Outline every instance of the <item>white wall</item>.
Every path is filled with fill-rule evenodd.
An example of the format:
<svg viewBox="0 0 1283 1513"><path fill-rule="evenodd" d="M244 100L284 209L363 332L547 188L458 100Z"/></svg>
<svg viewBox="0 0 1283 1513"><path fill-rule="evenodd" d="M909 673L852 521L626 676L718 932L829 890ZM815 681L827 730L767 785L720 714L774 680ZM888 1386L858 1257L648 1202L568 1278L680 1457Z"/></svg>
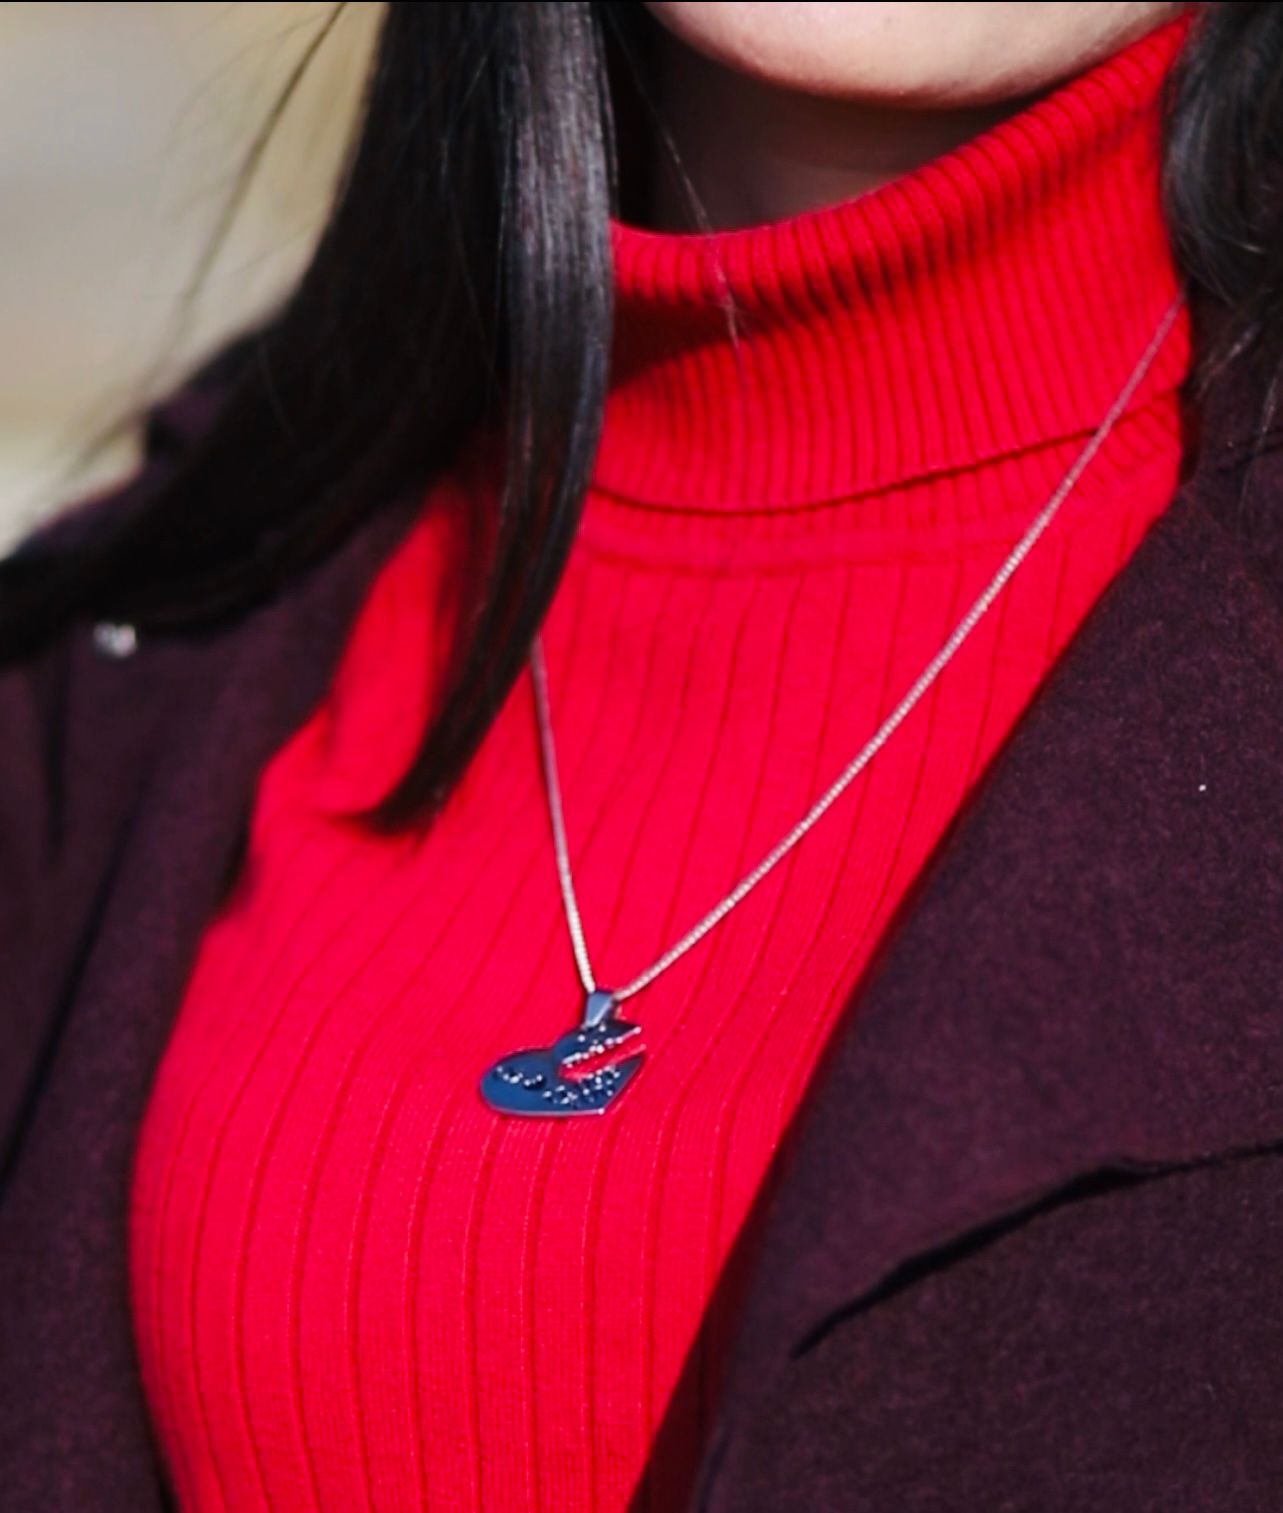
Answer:
<svg viewBox="0 0 1283 1513"><path fill-rule="evenodd" d="M349 5L315 59L188 322L181 319L181 296L226 199L250 140L293 65L331 9L327 3L24 3L0 4L0 550L44 511L130 466L129 445L118 445L86 467L76 457L93 435L265 303L296 275L323 213L366 69L379 7L372 3Z"/></svg>

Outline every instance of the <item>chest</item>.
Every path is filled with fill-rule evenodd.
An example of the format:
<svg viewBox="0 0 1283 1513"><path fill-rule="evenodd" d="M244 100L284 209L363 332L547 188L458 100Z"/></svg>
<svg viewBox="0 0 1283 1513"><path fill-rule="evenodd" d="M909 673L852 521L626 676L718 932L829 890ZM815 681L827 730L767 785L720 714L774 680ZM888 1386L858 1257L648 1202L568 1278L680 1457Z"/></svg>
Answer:
<svg viewBox="0 0 1283 1513"><path fill-rule="evenodd" d="M1081 619L1162 500L1155 487L1126 512L1085 514L1031 563L884 753L780 869L634 1005L647 1051L644 1074L603 1120L513 1121L494 1115L476 1095L485 1066L518 1046L546 1043L570 1024L579 999L556 884L528 684L517 688L442 818L424 838L374 843L337 821L339 812L390 779L417 716L426 538L413 536L375 584L330 697L263 771L240 884L206 932L140 1127L129 1213L131 1303L149 1405L184 1506L305 1505L322 1486L358 1503L375 1489L393 1506L623 1506L642 1480L669 1506L685 1495L717 1410L748 1245L780 1148L821 1052L906 891ZM589 548L574 559L545 631L577 885L599 974L639 972L754 865L885 718L1010 549L1010 532L991 527L945 549L836 562L809 555L712 577Z"/></svg>

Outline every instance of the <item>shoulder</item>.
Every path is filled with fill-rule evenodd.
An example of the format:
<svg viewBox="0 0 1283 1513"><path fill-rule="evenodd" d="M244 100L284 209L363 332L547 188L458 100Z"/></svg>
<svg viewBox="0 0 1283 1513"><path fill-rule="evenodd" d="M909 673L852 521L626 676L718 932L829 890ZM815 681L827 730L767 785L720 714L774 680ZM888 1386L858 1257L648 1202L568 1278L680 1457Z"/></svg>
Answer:
<svg viewBox="0 0 1283 1513"><path fill-rule="evenodd" d="M243 335L221 347L179 385L144 409L138 424L139 459L128 475L101 490L65 501L15 545L11 555L22 556L49 551L72 551L95 532L104 529L127 512L135 500L166 477L211 429L240 371L253 353L254 334Z"/></svg>
<svg viewBox="0 0 1283 1513"><path fill-rule="evenodd" d="M33 889L60 877L78 854L135 822L140 792L162 788L177 769L198 759L250 772L298 725L324 690L357 607L387 556L412 523L420 502L410 493L391 507L373 511L325 559L301 572L262 605L201 632L139 635L130 624L76 617L36 653L0 668L0 727L7 731L0 763L0 865L6 887ZM143 456L132 474L108 490L66 505L22 541L12 556L72 553L125 517L191 455L215 424L241 366L251 354L252 336L225 348L143 417Z"/></svg>
<svg viewBox="0 0 1283 1513"><path fill-rule="evenodd" d="M83 701L84 684L94 685L94 663L133 652L124 626L95 636L94 627L74 621L34 652L0 667L0 725L7 735L0 747L0 878L7 900L16 900L18 912L35 907L44 880L59 863L67 822L67 768L73 758L71 724ZM48 554L74 554L82 545L124 515L141 493L167 472L175 460L209 422L222 386L208 370L202 379L184 387L150 410L143 427L144 455L130 475L110 487L67 502L27 533L8 554L11 559L27 559ZM114 754L104 747L102 765L110 767Z"/></svg>
<svg viewBox="0 0 1283 1513"><path fill-rule="evenodd" d="M0 758L0 802L3 828L1 861L8 883L15 868L29 881L39 866L50 867L70 818L68 807L75 796L70 774L77 761L77 732L89 721L89 749L100 752L100 760L83 764L103 778L112 770L122 780L128 765L128 751L114 751L115 740L148 727L146 700L137 688L130 689L129 720L121 719L119 671L112 666L137 650L131 626L96 625L81 618L74 619L35 652L0 666L0 724L7 733ZM16 561L50 555L73 555L102 532L107 532L168 475L212 425L236 371L246 358L251 338L243 338L222 349L183 384L148 409L141 420L141 457L128 476L94 493L69 500L20 540L7 556Z"/></svg>

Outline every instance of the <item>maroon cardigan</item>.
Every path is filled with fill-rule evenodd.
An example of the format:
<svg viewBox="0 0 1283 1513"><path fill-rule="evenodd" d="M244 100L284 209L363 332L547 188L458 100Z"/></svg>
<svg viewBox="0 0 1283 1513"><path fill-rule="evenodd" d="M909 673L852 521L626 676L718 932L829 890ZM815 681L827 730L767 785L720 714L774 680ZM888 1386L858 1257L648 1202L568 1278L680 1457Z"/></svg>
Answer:
<svg viewBox="0 0 1283 1513"><path fill-rule="evenodd" d="M1191 422L1188 468L1174 499L1090 615L931 859L831 1041L733 1266L742 1318L720 1417L707 1445L693 1506L711 1513L763 1510L1278 1510L1283 1496L1283 424L1250 468L1244 441L1263 389L1236 372ZM0 1128L5 1166L0 1219L0 1506L12 1513L158 1509L167 1505L136 1374L126 1296L124 1203L134 1130L202 929L222 895L262 766L320 697L364 588L414 512L409 499L372 515L339 553L265 607L201 638L146 638L131 658L104 656L82 622L37 659L0 676ZM156 425L152 470L167 467L202 399L189 394ZM125 507L128 488L52 527L73 535L91 515Z"/></svg>

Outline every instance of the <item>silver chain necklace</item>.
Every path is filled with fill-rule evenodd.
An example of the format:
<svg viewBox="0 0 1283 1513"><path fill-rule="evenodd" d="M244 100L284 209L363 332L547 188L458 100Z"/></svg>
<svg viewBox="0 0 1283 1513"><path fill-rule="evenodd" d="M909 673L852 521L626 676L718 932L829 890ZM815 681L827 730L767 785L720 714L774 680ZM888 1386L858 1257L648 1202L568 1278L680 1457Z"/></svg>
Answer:
<svg viewBox="0 0 1283 1513"><path fill-rule="evenodd" d="M640 1026L616 1017L616 1006L644 990L715 928L815 826L900 725L985 614L1044 531L1115 423L1161 346L1184 300L1180 293L1167 308L1137 364L1101 422L1053 494L944 643L876 732L802 817L738 884L717 904L649 966L616 990L600 988L591 964L571 870L548 695L546 667L539 637L534 638L529 658L536 717L559 882L572 949L585 998L580 1024L548 1046L509 1053L490 1067L479 1084L482 1097L495 1110L510 1115L562 1117L604 1112L633 1080L645 1057L641 1051L620 1057L615 1053L640 1032Z"/></svg>

